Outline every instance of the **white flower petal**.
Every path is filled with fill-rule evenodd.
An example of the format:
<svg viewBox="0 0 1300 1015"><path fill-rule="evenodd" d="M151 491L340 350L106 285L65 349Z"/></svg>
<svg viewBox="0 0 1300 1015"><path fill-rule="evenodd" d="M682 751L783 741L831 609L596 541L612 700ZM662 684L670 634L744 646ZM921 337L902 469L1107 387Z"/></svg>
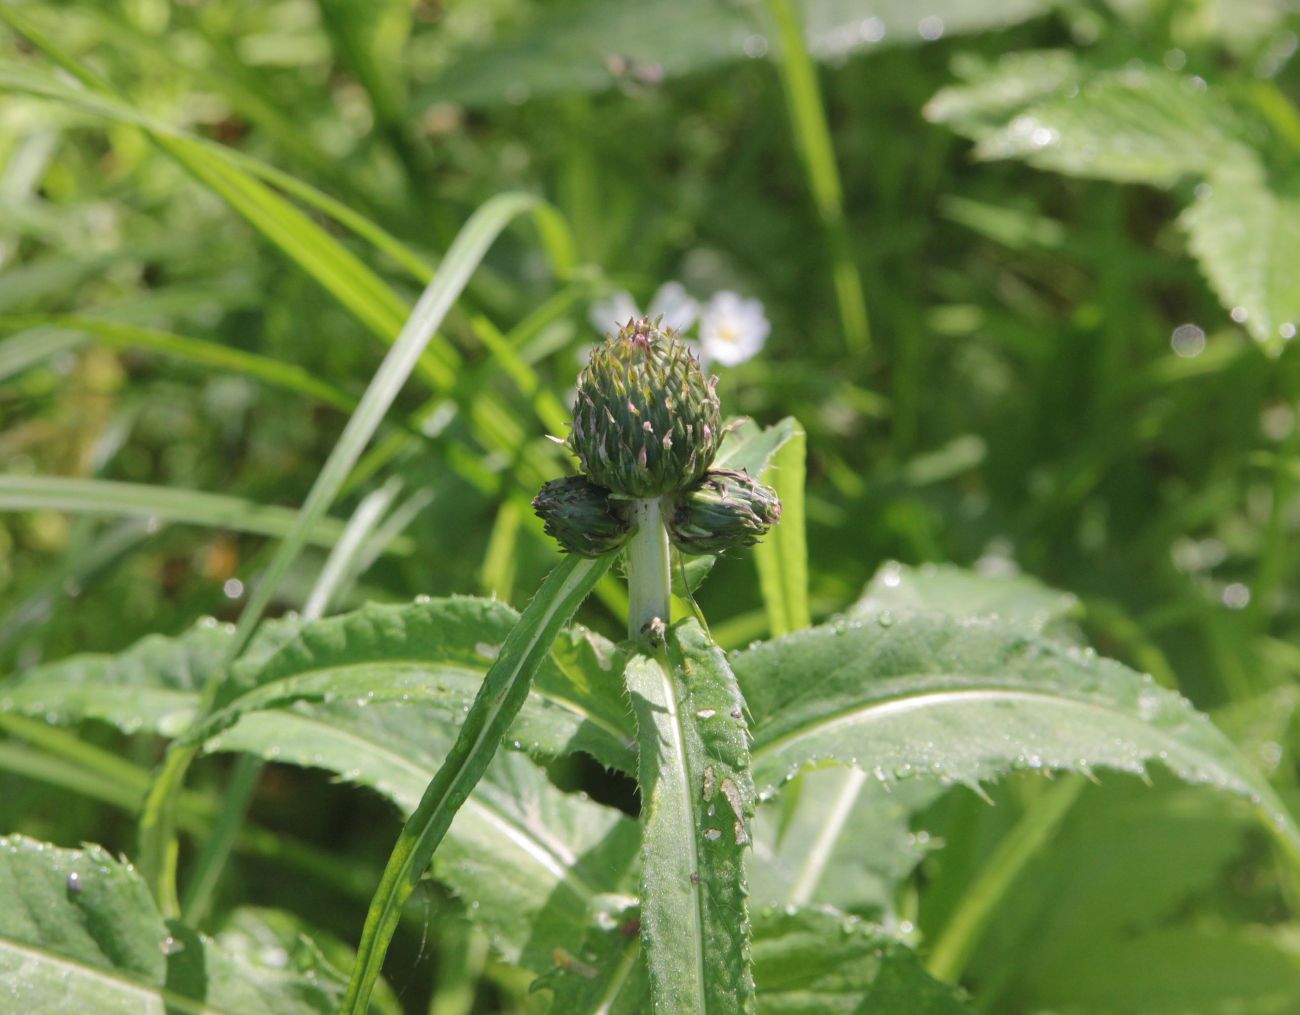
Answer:
<svg viewBox="0 0 1300 1015"><path fill-rule="evenodd" d="M651 302L648 315L652 319L662 315L664 326L675 331L682 331L690 327L695 321L699 312L699 303L688 294L684 286L678 281L670 281L663 284L656 293Z"/></svg>
<svg viewBox="0 0 1300 1015"><path fill-rule="evenodd" d="M744 299L734 292L724 290L715 294L705 306L700 318L700 339L704 357L725 366L735 366L751 358L761 350L770 332L770 324L765 315L761 301L754 299Z"/></svg>

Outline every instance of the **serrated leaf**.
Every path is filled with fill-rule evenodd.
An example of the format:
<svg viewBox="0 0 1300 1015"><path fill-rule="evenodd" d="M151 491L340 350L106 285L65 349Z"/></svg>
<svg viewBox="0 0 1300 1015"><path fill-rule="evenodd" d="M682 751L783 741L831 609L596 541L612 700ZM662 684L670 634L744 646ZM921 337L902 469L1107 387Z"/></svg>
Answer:
<svg viewBox="0 0 1300 1015"><path fill-rule="evenodd" d="M1069 616L1079 605L1074 595L1053 589L1026 575L986 576L951 565L924 565L918 568L889 561L878 569L859 600L850 607L849 616L861 618L874 618L886 612L896 615L939 612L954 616L988 616L1018 623L1039 634Z"/></svg>
<svg viewBox="0 0 1300 1015"><path fill-rule="evenodd" d="M1152 679L1085 650L1042 639L1022 625L988 619L919 615L910 617L837 622L783 638L735 655L732 662L754 718L753 760L756 783L767 793L808 766L829 763L851 764L883 781L920 775L971 785L1019 769L1090 771L1105 767L1138 774L1157 761L1184 781L1209 784L1255 801L1290 850L1300 849L1300 834L1275 793L1216 728L1183 698L1156 685Z"/></svg>
<svg viewBox="0 0 1300 1015"><path fill-rule="evenodd" d="M0 989L4 992L6 1010L41 1015L91 1012L102 1015L324 1015L335 1012L343 987L322 965L311 976L268 965L245 952L228 953L211 939L163 920L145 885L132 869L95 845L82 850L61 849L20 836L0 838Z"/></svg>
<svg viewBox="0 0 1300 1015"><path fill-rule="evenodd" d="M1300 278L1293 268L1300 257L1300 175L1285 173L1269 174L1259 167L1238 172L1220 171L1208 185L1199 188L1194 203L1183 212L1182 221L1189 233L1189 244L1214 290L1226 307L1239 308L1247 314L1242 323L1259 341L1293 337L1300 322Z"/></svg>
<svg viewBox="0 0 1300 1015"><path fill-rule="evenodd" d="M1060 54L1044 53L1005 61L970 84L942 90L926 108L929 116L977 139L976 155L988 159L1020 158L1038 167L1074 175L1167 186L1187 177L1202 177L1231 164L1248 164L1254 156L1242 120L1223 96L1199 79L1158 68L1136 65L1117 70L1095 70Z"/></svg>
<svg viewBox="0 0 1300 1015"><path fill-rule="evenodd" d="M173 737L185 729L193 717L203 685L221 665L235 629L210 619L202 620L177 637L150 635L118 654L83 654L52 662L0 682L0 710L40 717L51 723L70 724L89 719L107 721L127 733L145 731ZM263 626L245 658L256 661L291 636L297 624L291 620L276 620Z"/></svg>
<svg viewBox="0 0 1300 1015"><path fill-rule="evenodd" d="M435 858L434 874L465 900L470 918L485 928L502 957L539 972L549 967L554 947L572 947L583 938L596 897L627 890L625 879L640 840L636 824L615 810L556 789L536 765L522 756L500 753L459 812ZM209 750L250 752L266 760L320 768L336 773L343 781L377 790L409 815L441 764L457 729L442 712L426 703L348 704L299 704L286 711L250 713L206 745Z"/></svg>
<svg viewBox="0 0 1300 1015"><path fill-rule="evenodd" d="M269 659L250 666L236 664L211 717L186 735L194 741L206 740L247 712L283 707L296 701L367 700L425 701L458 720L479 692L484 676L521 616L507 605L494 600L457 596L397 607L377 605L308 625ZM615 646L588 631L576 630L556 637L565 665L549 654L540 664L524 706L511 731L511 738L535 753L553 755L584 749L607 765L630 770L632 730L618 679L620 660Z"/></svg>
<svg viewBox="0 0 1300 1015"><path fill-rule="evenodd" d="M635 87L709 67L768 54L774 31L762 3L719 0L648 0L632 5L587 0L554 8L543 8L520 28L483 47L467 53L419 92L420 103L447 101L483 106L575 91L602 91L622 84ZM1004 0L994 5L975 0L927 0L922 5L909 0L802 0L797 4L809 51L815 57L834 61L880 45L918 44L941 35L1004 27L1044 13L1050 5L1042 0Z"/></svg>
<svg viewBox="0 0 1300 1015"><path fill-rule="evenodd" d="M893 937L863 921L831 909L768 909L756 911L753 943L754 973L759 993L760 1015L832 1015L836 1013L872 1015L959 1015L967 1011L955 989L930 977L907 947Z"/></svg>
<svg viewBox="0 0 1300 1015"><path fill-rule="evenodd" d="M753 805L744 704L724 655L693 620L676 625L669 633L667 659L633 656L625 674L637 721L644 832L642 927L655 1011L673 1015L753 1011L753 986L749 966L745 864Z"/></svg>

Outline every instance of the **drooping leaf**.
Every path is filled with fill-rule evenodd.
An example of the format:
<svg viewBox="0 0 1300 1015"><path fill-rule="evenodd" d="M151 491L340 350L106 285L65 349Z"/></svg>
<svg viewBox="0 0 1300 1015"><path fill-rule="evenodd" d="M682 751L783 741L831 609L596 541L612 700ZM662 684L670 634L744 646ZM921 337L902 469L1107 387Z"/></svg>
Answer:
<svg viewBox="0 0 1300 1015"><path fill-rule="evenodd" d="M848 611L851 617L874 618L887 612L895 616L918 613L944 613L954 616L990 616L1018 623L1038 634L1066 618L1079 604L1071 594L1052 589L1027 576L985 576L950 565L924 565L918 568L888 561L877 571L861 597Z"/></svg>
<svg viewBox="0 0 1300 1015"><path fill-rule="evenodd" d="M617 811L556 789L537 766L521 756L502 753L496 757L457 815L435 859L434 874L465 900L469 917L485 929L503 958L539 972L549 967L553 949L582 939L600 895L627 891L626 877L639 843L637 826ZM206 745L209 750L250 752L266 760L326 769L350 783L376 790L409 815L441 764L455 734L455 723L426 702L365 704L349 701L329 704L299 704L285 711L249 713Z"/></svg>
<svg viewBox="0 0 1300 1015"><path fill-rule="evenodd" d="M1074 646L1043 640L1026 626L999 620L923 615L896 618L882 615L872 621L843 620L773 641L734 656L732 662L754 718L753 761L757 786L770 791L808 766L829 763L851 764L883 781L920 775L969 785L1019 769L1091 771L1103 767L1139 774L1156 761L1185 781L1212 785L1254 800L1289 850L1300 849L1300 835L1277 795L1211 722L1180 696L1157 686L1151 678Z"/></svg>
<svg viewBox="0 0 1300 1015"><path fill-rule="evenodd" d="M771 908L755 911L753 948L754 968L761 1015L826 1015L858 1013L865 1015L959 1015L967 1011L956 989L929 976L906 945L868 923L830 909Z"/></svg>
<svg viewBox="0 0 1300 1015"><path fill-rule="evenodd" d="M749 926L745 882L745 854L750 842L753 800L743 700L722 652L692 619L675 626L669 633L667 657L633 656L625 674L637 719L644 832L642 925L655 1011L678 1014L753 1011L753 984L749 967Z"/></svg>
<svg viewBox="0 0 1300 1015"><path fill-rule="evenodd" d="M630 5L585 1L542 10L514 32L465 55L417 93L421 104L448 100L482 107L574 91L601 91L623 84L637 86L730 62L769 55L776 32L762 3L730 3L720 0L656 0ZM1044 13L1049 5L1041 0L1006 0L994 5L971 0L928 0L920 5L909 0L801 0L797 5L811 55L835 60L879 45L917 44L939 36L1008 26Z"/></svg>
<svg viewBox="0 0 1300 1015"><path fill-rule="evenodd" d="M493 600L456 596L401 606L369 605L355 612L306 625L271 658L236 665L222 689L213 715L187 734L187 740L204 741L249 712L284 707L296 701L422 701L458 723L478 693L484 677L520 617L511 607ZM527 699L511 731L511 740L537 754L555 755L584 749L606 764L630 771L632 730L618 675L622 663L614 645L581 628L559 633L551 653L542 659Z"/></svg>
<svg viewBox="0 0 1300 1015"><path fill-rule="evenodd" d="M146 886L131 868L96 846L70 851L19 836L0 839L0 986L7 1010L42 1015L89 1012L116 1015L329 1015L336 1010L342 991L342 984L323 962L310 970L284 968L244 949L228 952L210 938L162 920Z"/></svg>

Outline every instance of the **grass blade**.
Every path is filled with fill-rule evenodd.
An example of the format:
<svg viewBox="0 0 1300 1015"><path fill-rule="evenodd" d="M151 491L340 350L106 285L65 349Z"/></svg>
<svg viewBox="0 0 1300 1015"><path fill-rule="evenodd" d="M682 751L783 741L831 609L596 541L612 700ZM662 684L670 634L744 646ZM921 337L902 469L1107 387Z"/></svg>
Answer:
<svg viewBox="0 0 1300 1015"><path fill-rule="evenodd" d="M808 577L804 501L806 438L804 430L796 425L790 438L773 456L763 478L776 488L782 504L782 520L754 550L762 594L772 636L782 636L812 625L808 599Z"/></svg>
<svg viewBox="0 0 1300 1015"><path fill-rule="evenodd" d="M532 675L547 653L555 637L612 563L611 557L592 560L569 556L551 573L506 640L495 663L491 667L447 757L400 834L368 912L342 1015L364 1015L403 907L423 875L454 816L484 772L508 727L527 696Z"/></svg>
<svg viewBox="0 0 1300 1015"><path fill-rule="evenodd" d="M298 512L284 507L260 504L238 497L136 483L62 477L0 475L0 510L19 511L44 509L90 514L142 517L282 538L300 529L300 543L331 547L343 533L344 526L336 520L318 515L305 526L298 525ZM389 547L399 552L410 552L411 542L404 539Z"/></svg>
<svg viewBox="0 0 1300 1015"><path fill-rule="evenodd" d="M683 622L671 631L667 658L634 657L625 673L637 720L644 830L642 927L656 1010L691 1015L754 1011L754 990L749 960L749 925L744 867L754 803L743 701L725 656L694 621Z"/></svg>

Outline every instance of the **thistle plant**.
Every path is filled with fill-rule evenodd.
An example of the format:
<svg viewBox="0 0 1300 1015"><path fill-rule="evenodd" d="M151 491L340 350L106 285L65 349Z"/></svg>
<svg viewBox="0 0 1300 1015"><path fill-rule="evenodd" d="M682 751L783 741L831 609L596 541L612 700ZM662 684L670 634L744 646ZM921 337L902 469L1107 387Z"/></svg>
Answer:
<svg viewBox="0 0 1300 1015"><path fill-rule="evenodd" d="M717 554L756 542L781 516L777 494L742 471L711 468L723 433L716 376L706 378L695 355L661 319L634 318L594 351L578 379L574 418L567 444L579 460L584 476L548 482L533 502L535 510L566 552L596 558L626 548L630 599L629 633L634 639L669 621L669 543L686 554Z"/></svg>

